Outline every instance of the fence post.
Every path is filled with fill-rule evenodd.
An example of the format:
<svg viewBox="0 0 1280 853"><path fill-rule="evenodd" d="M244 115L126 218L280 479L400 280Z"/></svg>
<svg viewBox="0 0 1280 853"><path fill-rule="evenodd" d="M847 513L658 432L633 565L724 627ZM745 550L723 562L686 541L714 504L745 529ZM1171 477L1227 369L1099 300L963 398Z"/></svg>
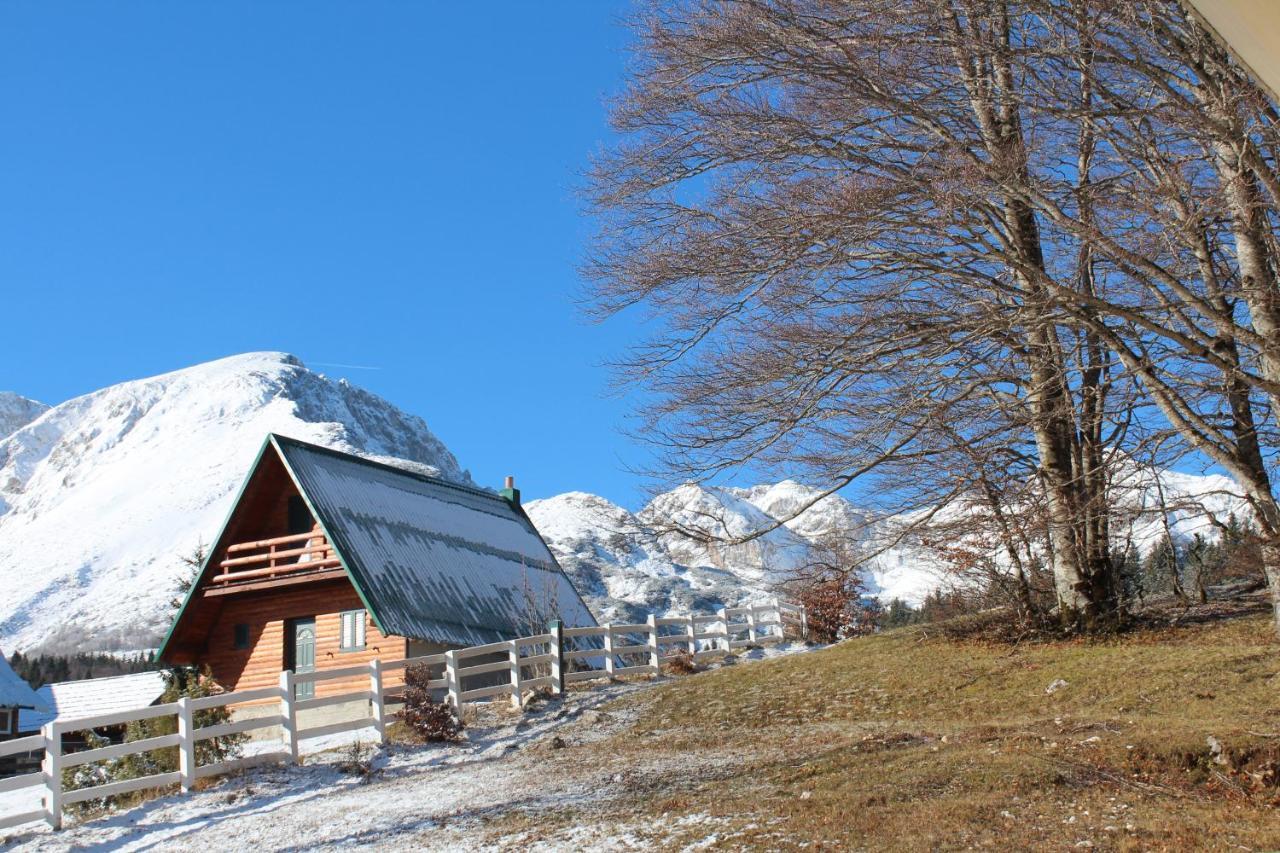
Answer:
<svg viewBox="0 0 1280 853"><path fill-rule="evenodd" d="M184 696L179 698L176 703L178 707L177 716L177 734L179 738L179 760L180 788L182 793L189 793L195 781L195 745L193 712L190 706L190 699Z"/></svg>
<svg viewBox="0 0 1280 853"><path fill-rule="evenodd" d="M729 619L726 608L721 608L717 611L717 615L720 621L723 633L724 644L723 648L726 654L731 652L731 635L729 629Z"/></svg>
<svg viewBox="0 0 1280 853"><path fill-rule="evenodd" d="M45 818L52 828L56 830L62 829L62 752L61 731L57 721L51 721L43 727L45 750L42 764L46 793L44 798Z"/></svg>
<svg viewBox="0 0 1280 853"><path fill-rule="evenodd" d="M748 634L749 641L752 645L756 644L758 637L756 626L757 605L753 603L749 607L747 614Z"/></svg>
<svg viewBox="0 0 1280 853"><path fill-rule="evenodd" d="M801 640L808 640L807 612L807 608L803 604L799 606L800 618Z"/></svg>
<svg viewBox="0 0 1280 853"><path fill-rule="evenodd" d="M698 650L696 636L697 630L697 625L696 616L692 613L688 616L687 623L687 632L689 637L688 644L688 649L690 656L696 656Z"/></svg>
<svg viewBox="0 0 1280 853"><path fill-rule="evenodd" d="M603 638L604 642L605 669L608 678L612 680L614 676L613 643L613 631L611 623L607 623L603 626L604 630Z"/></svg>
<svg viewBox="0 0 1280 853"><path fill-rule="evenodd" d="M281 708L283 743L289 755L289 760L293 763L298 763L299 755L298 730L294 705L295 699L295 691L294 672L290 670L283 670L280 676Z"/></svg>
<svg viewBox="0 0 1280 853"><path fill-rule="evenodd" d="M513 640L508 642L508 649L512 703L513 707L518 709L522 707L521 684L521 667L518 640Z"/></svg>
<svg viewBox="0 0 1280 853"><path fill-rule="evenodd" d="M458 714L461 715L460 684L455 650L450 649L445 652L446 679L448 694L448 700Z"/></svg>
<svg viewBox="0 0 1280 853"><path fill-rule="evenodd" d="M649 650L649 665L655 676L660 676L659 633L655 614L649 613L647 620L650 647Z"/></svg>
<svg viewBox="0 0 1280 853"><path fill-rule="evenodd" d="M550 665L551 689L555 695L562 695L564 691L563 669L564 659L563 626L560 620L556 619L550 621L548 625L548 632L552 638L549 644L551 657Z"/></svg>
<svg viewBox="0 0 1280 853"><path fill-rule="evenodd" d="M369 662L370 672L370 683L371 715L374 721L374 726L378 734L380 744L386 744L385 704L383 694L383 682L382 665L380 659L374 658Z"/></svg>

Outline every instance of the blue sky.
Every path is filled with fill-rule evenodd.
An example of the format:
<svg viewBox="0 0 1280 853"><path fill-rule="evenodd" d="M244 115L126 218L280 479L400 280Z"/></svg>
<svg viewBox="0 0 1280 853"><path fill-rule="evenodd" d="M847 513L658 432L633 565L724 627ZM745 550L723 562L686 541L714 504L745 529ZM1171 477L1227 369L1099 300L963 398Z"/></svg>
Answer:
<svg viewBox="0 0 1280 853"><path fill-rule="evenodd" d="M624 2L549 3L6 3L0 10L0 299L5 341L0 387L53 403L108 385L243 351L284 349L330 375L344 376L424 418L480 482L493 485L513 471L530 497L581 488L635 507L644 484L627 467L644 463L645 451L621 433L631 401L609 395L606 362L638 335L626 321L591 326L576 309L577 263L591 228L574 193L589 154L607 140L606 100L621 84L627 40Z"/></svg>

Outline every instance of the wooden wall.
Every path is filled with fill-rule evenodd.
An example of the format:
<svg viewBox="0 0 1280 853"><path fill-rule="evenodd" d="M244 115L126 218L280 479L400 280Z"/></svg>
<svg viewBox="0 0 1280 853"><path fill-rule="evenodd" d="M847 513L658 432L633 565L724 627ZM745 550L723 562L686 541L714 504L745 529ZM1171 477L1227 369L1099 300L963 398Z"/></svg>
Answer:
<svg viewBox="0 0 1280 853"><path fill-rule="evenodd" d="M252 689L277 685L286 661L285 631L287 620L302 617L316 617L316 671L367 663L376 657L384 661L402 660L406 655L407 643L404 638L383 636L366 613L366 647L358 651L340 651L340 612L364 607L349 581L345 579L224 596L220 613L208 637L206 650L198 662L209 665L216 680L227 690ZM322 697L368 688L368 676L317 683L315 696ZM235 624L248 624L250 648L237 650L234 641ZM386 676L387 686L401 684L399 672Z"/></svg>

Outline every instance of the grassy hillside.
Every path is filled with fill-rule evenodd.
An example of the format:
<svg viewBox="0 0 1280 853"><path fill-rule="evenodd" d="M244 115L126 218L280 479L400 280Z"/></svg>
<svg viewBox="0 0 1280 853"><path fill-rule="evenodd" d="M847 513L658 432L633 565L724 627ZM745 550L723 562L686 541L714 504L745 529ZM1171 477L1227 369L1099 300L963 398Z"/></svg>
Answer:
<svg viewBox="0 0 1280 853"><path fill-rule="evenodd" d="M842 848L897 849L980 847L1096 848L1101 849L1280 848L1280 763L1280 648L1264 615L1146 631L1106 641L1011 645L944 640L916 627L847 642L826 650L686 677L628 699L614 711L635 718L635 725L602 741L550 754L610 764L665 768L625 782L638 814L666 827L690 825L688 841L703 837L711 821L723 846L790 847L805 841L834 842ZM1216 759L1208 737L1223 745ZM1060 678L1067 686L1046 692Z"/></svg>

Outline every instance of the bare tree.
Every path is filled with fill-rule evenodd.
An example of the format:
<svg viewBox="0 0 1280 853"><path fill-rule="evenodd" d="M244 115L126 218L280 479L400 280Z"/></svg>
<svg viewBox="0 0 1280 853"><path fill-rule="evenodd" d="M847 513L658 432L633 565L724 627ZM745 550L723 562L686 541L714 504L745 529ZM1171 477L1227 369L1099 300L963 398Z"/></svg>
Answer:
<svg viewBox="0 0 1280 853"><path fill-rule="evenodd" d="M1061 308L1061 293L1094 290L1094 253L1060 229L1047 229L1025 188L1070 157L1078 178L1056 194L1075 211L1091 180L1092 125L1081 120L1080 101L1091 98L1088 67L1071 62L1072 102L1041 110L1028 58L1074 56L1056 32L1031 21L1023 4L996 2L795 2L702 0L654 9L639 20L639 63L614 115L624 141L596 163L590 191L604 227L588 268L597 309L604 316L643 303L661 318L661 333L627 359L625 377L646 382L659 393L645 426L667 446L670 471L704 477L744 464L798 467L838 489L856 480L873 480L891 510L936 505L983 486L981 471L1004 455L1030 461L1045 506L1045 552L1052 563L1060 618L1087 627L1111 619L1117 599L1108 530L1107 454L1129 414L1109 404L1117 385L1128 381L1099 333ZM973 447L982 447L983 465L948 466Z"/></svg>
<svg viewBox="0 0 1280 853"><path fill-rule="evenodd" d="M1025 526L1002 537L1002 546L1037 537L1031 552L1049 559L1061 620L1086 627L1109 621L1119 601L1112 539L1115 467L1157 443L1166 459L1205 459L1228 472L1255 509L1260 555L1280 621L1280 512L1272 472L1280 435L1280 115L1265 94L1176 0L861 0L691 0L652 8L637 19L637 63L613 114L623 140L595 163L590 192L603 226L588 268L595 307L603 315L645 305L661 331L626 360L624 375L659 392L645 426L667 449L667 469L681 476L708 476L746 464L802 470L835 488L870 479L888 511L979 495L993 509L1034 482L1045 535Z"/></svg>

